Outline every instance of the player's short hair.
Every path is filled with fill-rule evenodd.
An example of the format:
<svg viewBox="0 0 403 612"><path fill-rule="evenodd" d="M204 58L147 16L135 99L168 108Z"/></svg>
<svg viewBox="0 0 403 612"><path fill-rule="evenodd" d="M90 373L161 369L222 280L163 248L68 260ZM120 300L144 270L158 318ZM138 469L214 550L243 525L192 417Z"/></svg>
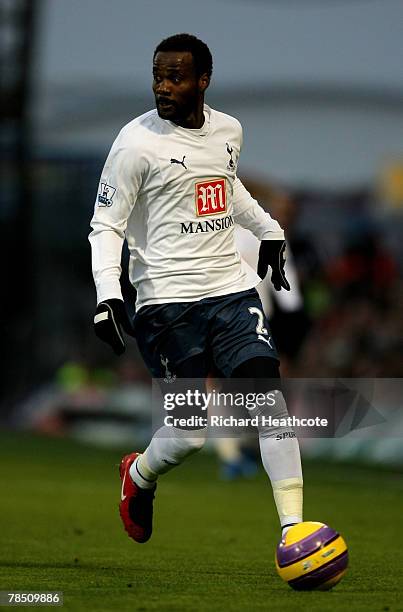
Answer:
<svg viewBox="0 0 403 612"><path fill-rule="evenodd" d="M174 51L181 52L189 52L192 54L197 76L200 76L205 73L211 78L213 64L211 52L206 44L195 36L187 33L181 33L169 37L161 41L154 51L153 60L158 52Z"/></svg>

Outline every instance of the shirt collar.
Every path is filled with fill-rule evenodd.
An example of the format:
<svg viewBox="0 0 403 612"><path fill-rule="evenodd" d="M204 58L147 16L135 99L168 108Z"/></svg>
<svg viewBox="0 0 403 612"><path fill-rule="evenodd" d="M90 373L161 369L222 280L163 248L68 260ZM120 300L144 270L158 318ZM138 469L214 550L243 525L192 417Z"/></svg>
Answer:
<svg viewBox="0 0 403 612"><path fill-rule="evenodd" d="M211 109L208 105L204 104L204 122L201 128L192 129L190 128L185 128L174 123L168 120L164 120L176 130L186 132L184 133L191 134L197 136L206 136L210 130L211 122Z"/></svg>

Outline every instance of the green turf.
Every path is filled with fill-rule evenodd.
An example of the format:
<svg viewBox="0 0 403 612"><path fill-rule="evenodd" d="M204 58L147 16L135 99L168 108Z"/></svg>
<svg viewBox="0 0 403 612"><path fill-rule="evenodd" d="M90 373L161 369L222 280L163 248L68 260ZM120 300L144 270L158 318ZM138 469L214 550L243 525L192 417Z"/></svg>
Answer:
<svg viewBox="0 0 403 612"><path fill-rule="evenodd" d="M88 448L66 440L56 440L2 432L0 436L0 471L2 486L0 517L1 532L0 590L33 591L64 590L64 610L198 611L203 610L241 611L268 610L290 611L380 610L403 610L402 595L403 541L401 529L402 519L403 475L361 468L309 464L305 465L305 517L327 522L342 532L350 547L350 568L342 582L331 592L295 593L278 578L274 568L273 555L279 531L269 486L263 472L250 482L224 483L216 478L217 467L214 458L202 453L161 479L157 496L154 536L146 545L135 544L124 533L117 510L119 487L117 468L121 453Z"/></svg>

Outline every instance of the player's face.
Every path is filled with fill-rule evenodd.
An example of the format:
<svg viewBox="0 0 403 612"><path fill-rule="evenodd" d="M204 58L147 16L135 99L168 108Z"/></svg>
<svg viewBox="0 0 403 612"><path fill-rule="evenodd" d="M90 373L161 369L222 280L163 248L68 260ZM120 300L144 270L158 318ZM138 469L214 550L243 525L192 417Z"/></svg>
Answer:
<svg viewBox="0 0 403 612"><path fill-rule="evenodd" d="M195 70L192 53L188 52L158 52L154 58L153 69L153 90L155 97L158 114L163 119L167 119L179 124L185 123L188 118L197 110L202 96L208 84L208 75L198 77Z"/></svg>

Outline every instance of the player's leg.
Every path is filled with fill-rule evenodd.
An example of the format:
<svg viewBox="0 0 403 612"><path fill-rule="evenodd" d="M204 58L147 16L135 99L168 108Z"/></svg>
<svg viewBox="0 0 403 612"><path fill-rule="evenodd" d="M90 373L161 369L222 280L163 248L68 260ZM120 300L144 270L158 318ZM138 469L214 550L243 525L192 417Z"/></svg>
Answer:
<svg viewBox="0 0 403 612"><path fill-rule="evenodd" d="M136 458L130 469L130 474L135 483L139 486L146 489L152 488L159 476L168 472L183 462L187 458L202 448L206 438L206 427L195 428L179 427L168 425L163 425L154 434L149 444L143 453ZM173 383L167 383L161 378L159 382L162 394L168 393L172 394L182 392L188 386L193 392L196 383L202 393L205 389L205 379L207 368L204 354L199 354L184 361L173 368L177 380ZM203 414L200 410L198 415L192 405L191 413L185 405L179 411L173 410L169 416L173 419L192 415L202 418Z"/></svg>
<svg viewBox="0 0 403 612"><path fill-rule="evenodd" d="M216 314L211 328L213 355L216 366L226 377L248 379L248 390L242 382L242 389L258 393L265 393L276 390L276 404L270 408L272 417L280 418L289 416L281 387L278 354L272 338L269 324L264 312L259 296L254 289L229 296L224 300L216 303ZM302 476L299 446L294 432L287 428L273 428L261 427L259 431L259 442L263 465L270 478L282 528L302 520Z"/></svg>
<svg viewBox="0 0 403 612"><path fill-rule="evenodd" d="M173 393L181 388L180 382L188 377L202 382L207 372L206 360L203 350L203 331L201 323L195 332L194 326L199 321L193 305L173 304L142 309L135 319L135 329L139 347L145 361L153 376L160 381L161 391ZM164 425L155 432L149 444L143 453L133 453L123 458L120 467L122 486L120 513L126 530L130 536L138 542L145 542L150 538L152 531L152 519L153 501L158 477L174 468L203 446L205 439L205 429L191 430Z"/></svg>
<svg viewBox="0 0 403 612"><path fill-rule="evenodd" d="M289 416L281 385L278 361L271 358L258 356L247 360L232 371L232 378L248 379L250 383L250 388L253 392L266 394L272 392L274 404L257 407L250 411L252 417L257 416L259 421L258 432L262 463L270 479L281 526L284 534L288 526L302 521L303 499L303 481L299 445L295 433L290 427L272 426L265 425L262 417L272 417L272 419L283 419Z"/></svg>

